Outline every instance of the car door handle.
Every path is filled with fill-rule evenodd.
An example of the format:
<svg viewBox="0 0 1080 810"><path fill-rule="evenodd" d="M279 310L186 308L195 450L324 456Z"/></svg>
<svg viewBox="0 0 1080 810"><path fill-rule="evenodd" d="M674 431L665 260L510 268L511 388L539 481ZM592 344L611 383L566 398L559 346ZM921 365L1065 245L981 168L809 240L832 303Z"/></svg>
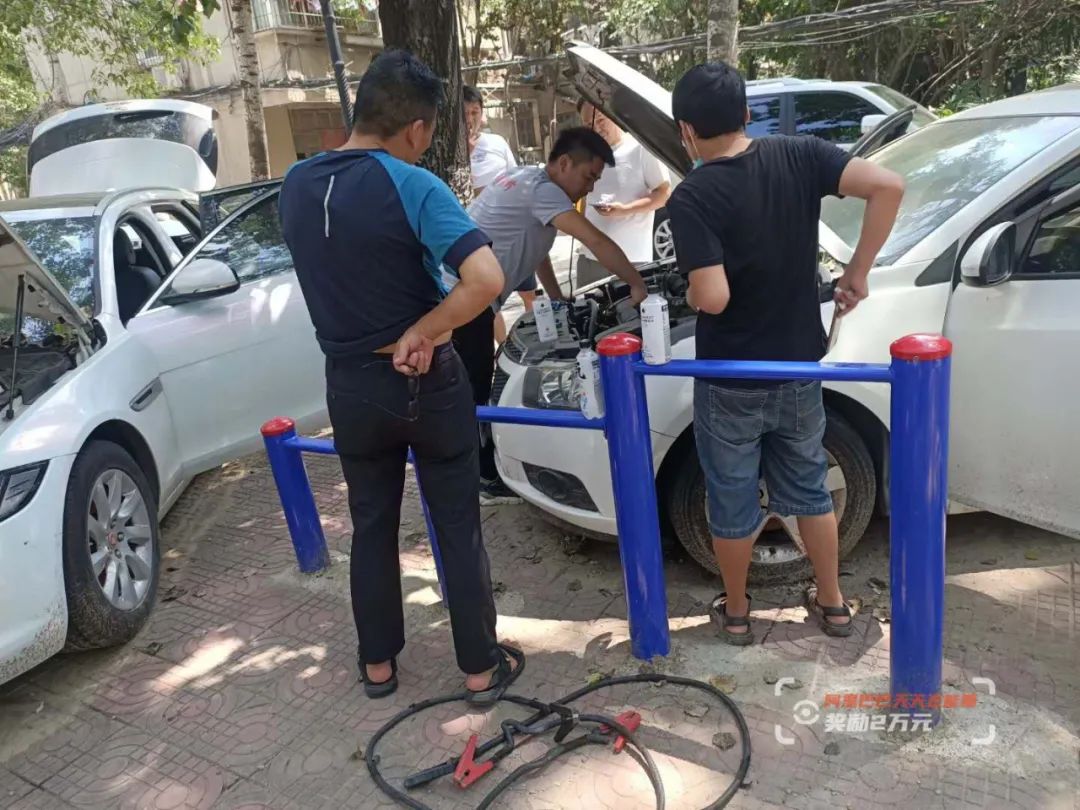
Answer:
<svg viewBox="0 0 1080 810"><path fill-rule="evenodd" d="M162 387L160 378L155 378L134 397L129 404L132 410L136 412L140 412L146 409L157 397L162 391Z"/></svg>

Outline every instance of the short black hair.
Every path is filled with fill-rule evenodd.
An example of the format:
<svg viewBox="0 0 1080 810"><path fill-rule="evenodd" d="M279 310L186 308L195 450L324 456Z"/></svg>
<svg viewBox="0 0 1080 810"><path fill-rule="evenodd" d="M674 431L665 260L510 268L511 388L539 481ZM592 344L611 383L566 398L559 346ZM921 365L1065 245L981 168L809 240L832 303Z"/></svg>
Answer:
<svg viewBox="0 0 1080 810"><path fill-rule="evenodd" d="M672 110L675 121L690 124L699 136L706 139L740 131L745 127L747 106L745 81L737 69L721 62L711 62L693 67L678 80L672 95Z"/></svg>
<svg viewBox="0 0 1080 810"><path fill-rule="evenodd" d="M445 93L442 80L422 61L407 51L392 49L383 52L373 60L358 85L354 108L354 128L358 133L386 137L392 136L416 120L422 120L426 123L432 122L445 101Z"/></svg>
<svg viewBox="0 0 1080 810"><path fill-rule="evenodd" d="M589 127L573 127L562 130L559 134L548 158L549 162L553 162L563 155L569 155L574 163L590 160L598 157L602 159L607 166L615 166L614 154L611 147L604 138Z"/></svg>
<svg viewBox="0 0 1080 810"><path fill-rule="evenodd" d="M483 99L481 94L475 87L468 85L463 85L463 100L465 104L472 103L483 104Z"/></svg>

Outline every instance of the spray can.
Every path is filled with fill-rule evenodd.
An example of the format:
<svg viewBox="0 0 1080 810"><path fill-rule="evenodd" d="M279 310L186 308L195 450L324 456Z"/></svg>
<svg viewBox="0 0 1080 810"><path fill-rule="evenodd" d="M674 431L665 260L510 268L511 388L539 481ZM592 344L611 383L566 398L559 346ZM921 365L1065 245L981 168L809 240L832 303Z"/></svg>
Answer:
<svg viewBox="0 0 1080 810"><path fill-rule="evenodd" d="M668 304L664 297L656 293L651 293L641 305L641 316L643 347L643 359L646 364L659 365L669 362L672 358Z"/></svg>
<svg viewBox="0 0 1080 810"><path fill-rule="evenodd" d="M581 411L586 418L595 419L601 418L604 413L604 407L600 377L599 355L592 349L589 341L583 339L580 343L579 352L576 359L577 367L577 385L579 396L579 404Z"/></svg>
<svg viewBox="0 0 1080 810"><path fill-rule="evenodd" d="M555 342L558 337L557 327L551 303L542 293L538 291L533 308L533 312L537 328L539 341L543 343Z"/></svg>

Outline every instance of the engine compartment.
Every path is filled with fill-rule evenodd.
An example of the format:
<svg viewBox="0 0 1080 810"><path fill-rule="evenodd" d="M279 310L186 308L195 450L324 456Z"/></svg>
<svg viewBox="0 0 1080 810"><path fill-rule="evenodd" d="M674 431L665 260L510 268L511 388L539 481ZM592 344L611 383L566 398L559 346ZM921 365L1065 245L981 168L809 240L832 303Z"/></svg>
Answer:
<svg viewBox="0 0 1080 810"><path fill-rule="evenodd" d="M17 352L11 334L0 336L0 408L5 408L13 402L21 401L21 407L25 407L39 397L67 372L76 366L79 342L73 337L68 337L51 330L52 325L27 317Z"/></svg>
<svg viewBox="0 0 1080 810"><path fill-rule="evenodd" d="M560 337L556 342L540 342L534 316L530 313L524 314L512 328L501 350L512 360L523 365L536 365L554 360L573 360L579 351L581 341L586 340L593 346L606 335L618 332L627 332L640 335L641 329L639 312L630 297L629 285L616 277L584 288L575 294L575 299L565 310L565 327L560 323ZM643 265L639 270L651 293L660 293L668 301L670 322L674 341L676 328L696 321L696 314L688 305L686 299L688 280L678 269L674 258Z"/></svg>

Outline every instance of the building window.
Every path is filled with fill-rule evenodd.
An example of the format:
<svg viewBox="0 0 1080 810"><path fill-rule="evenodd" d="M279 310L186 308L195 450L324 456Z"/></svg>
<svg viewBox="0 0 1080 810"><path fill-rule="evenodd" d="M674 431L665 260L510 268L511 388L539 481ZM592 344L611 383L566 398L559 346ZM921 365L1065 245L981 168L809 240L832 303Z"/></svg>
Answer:
<svg viewBox="0 0 1080 810"><path fill-rule="evenodd" d="M520 150L539 148L536 106L532 101L519 101L512 104L512 108L518 141Z"/></svg>

